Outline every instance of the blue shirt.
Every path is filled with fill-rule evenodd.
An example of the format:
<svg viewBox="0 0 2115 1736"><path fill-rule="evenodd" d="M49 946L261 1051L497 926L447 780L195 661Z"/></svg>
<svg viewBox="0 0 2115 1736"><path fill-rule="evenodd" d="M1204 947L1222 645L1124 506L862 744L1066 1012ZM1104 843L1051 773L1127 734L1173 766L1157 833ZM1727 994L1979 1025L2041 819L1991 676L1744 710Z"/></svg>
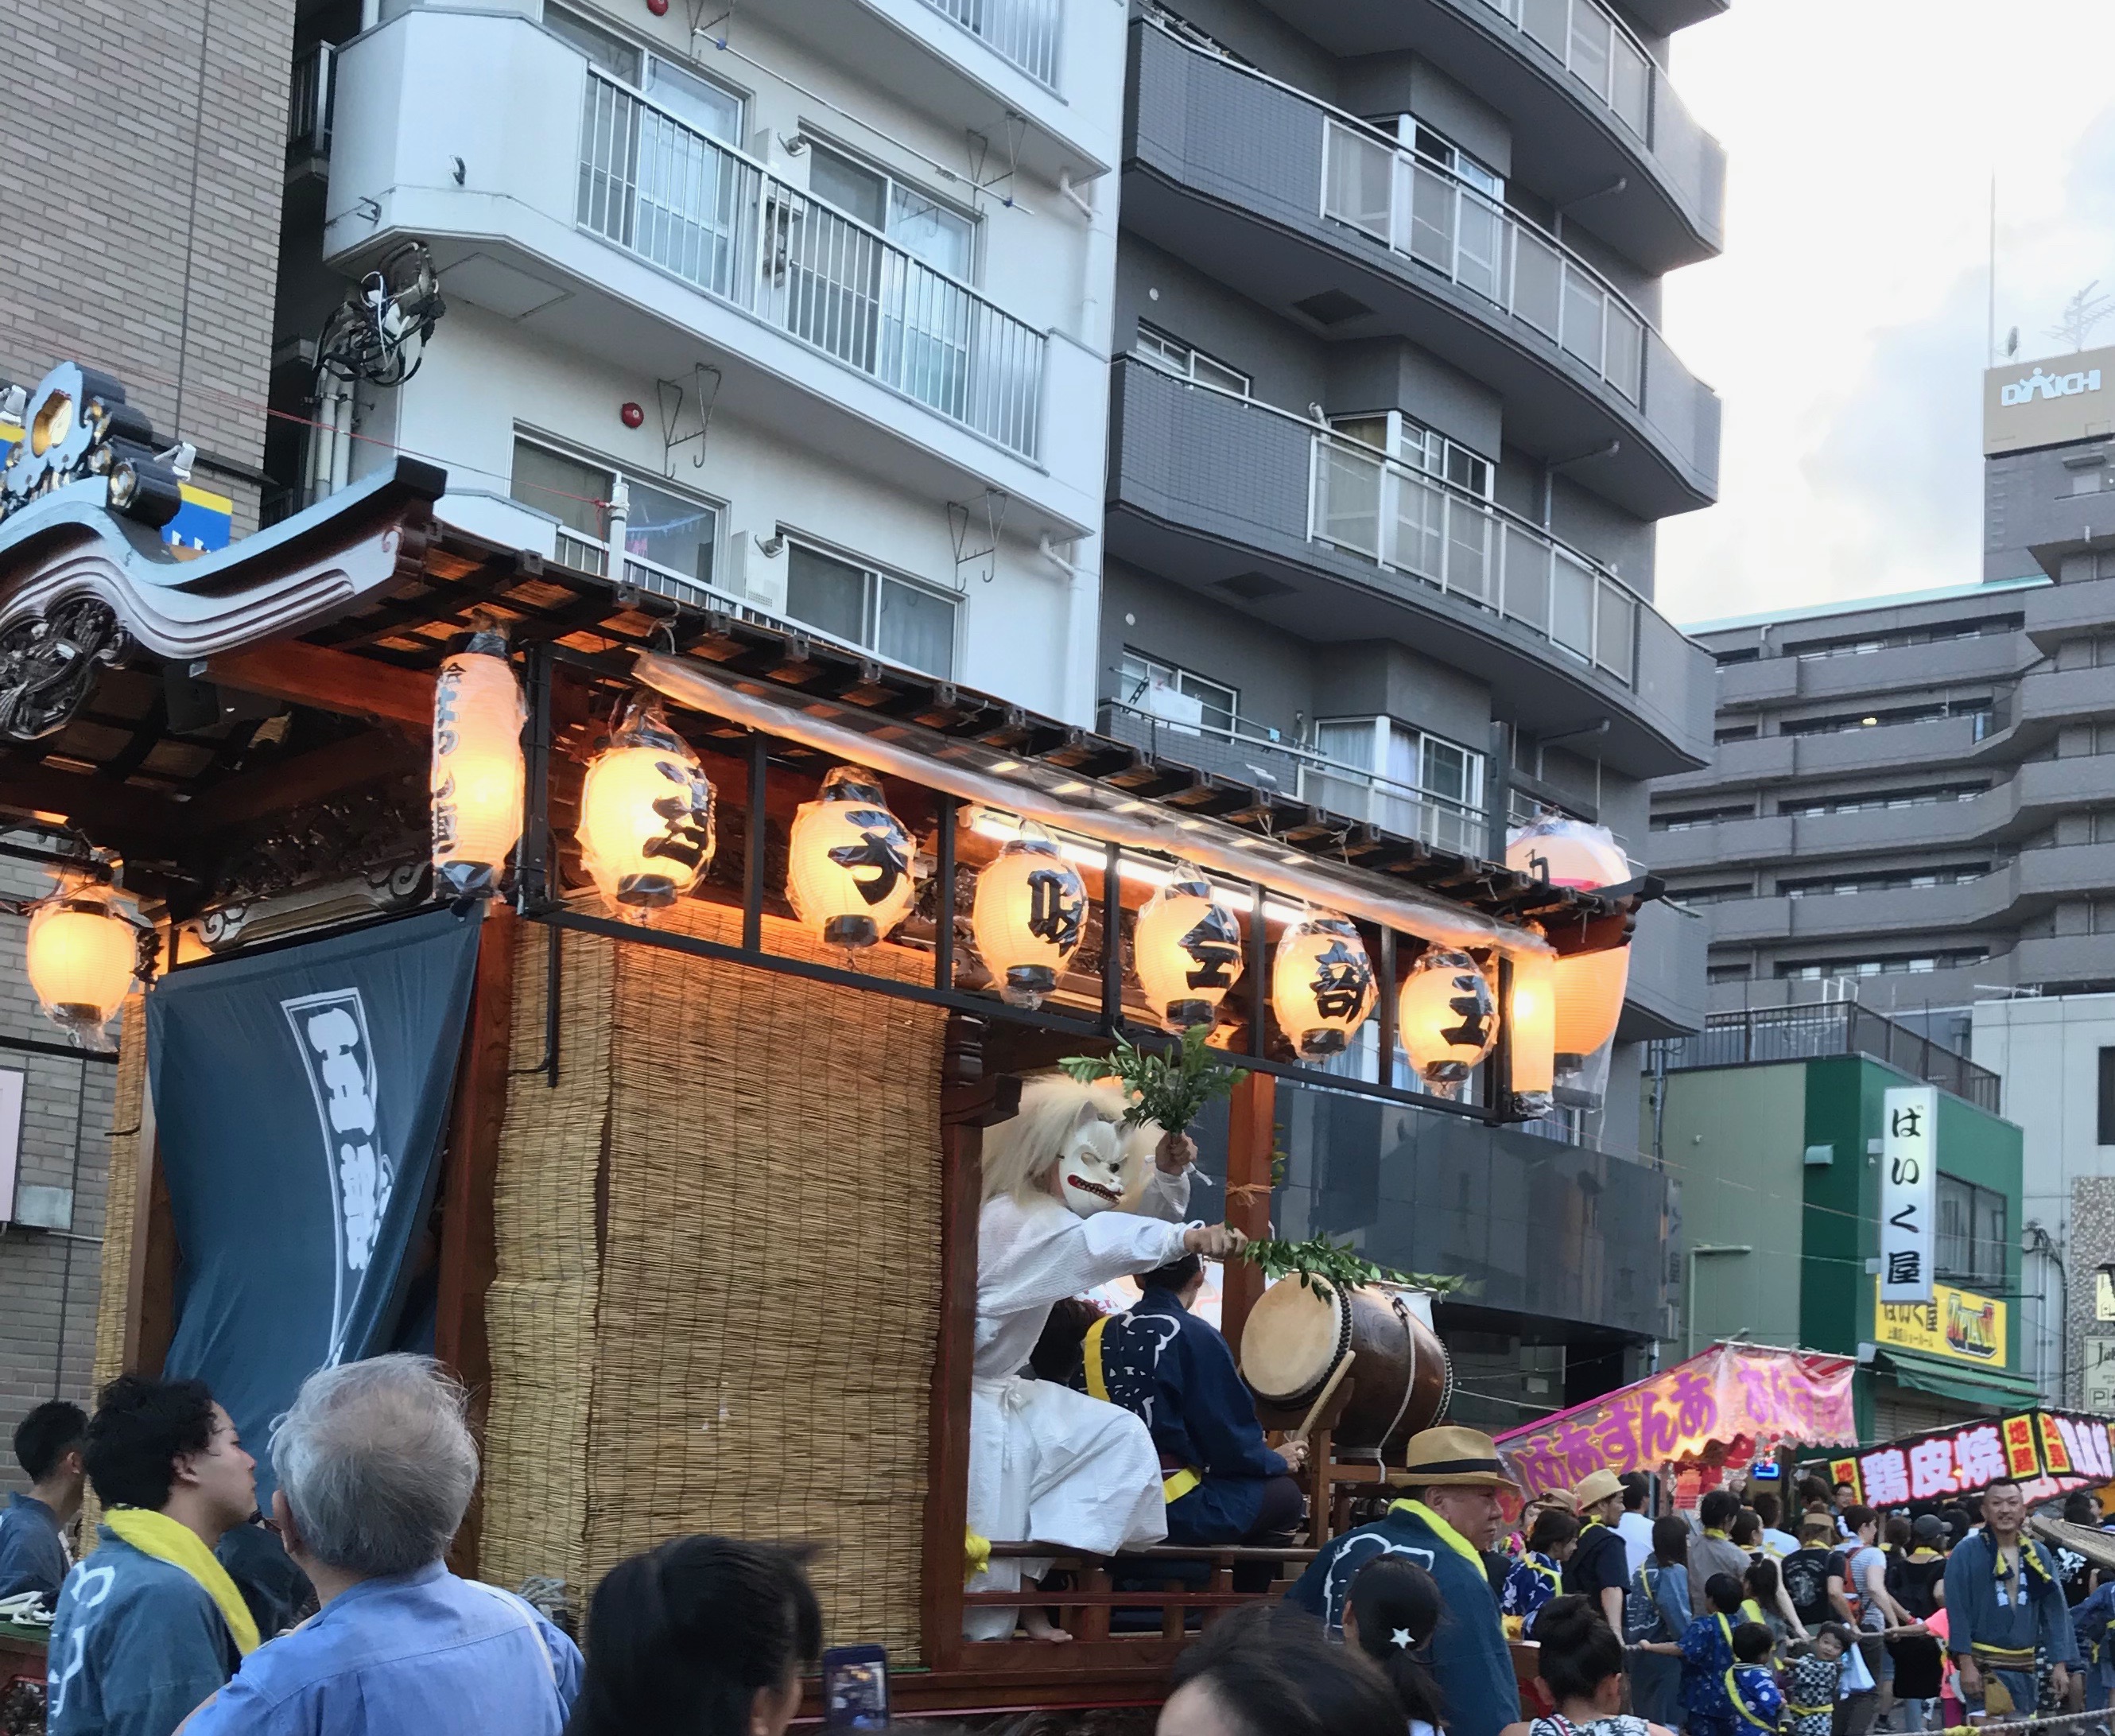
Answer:
<svg viewBox="0 0 2115 1736"><path fill-rule="evenodd" d="M1743 1664L1734 1666L1731 1683L1734 1707L1745 1729L1775 1732L1780 1723L1786 1702L1772 1673L1762 1665Z"/></svg>
<svg viewBox="0 0 2115 1736"><path fill-rule="evenodd" d="M1535 1615L1558 1592L1562 1575L1558 1563L1545 1555L1531 1551L1513 1564L1507 1578L1500 1602L1501 1615L1521 1618L1522 1635L1532 1633Z"/></svg>
<svg viewBox="0 0 2115 1736"><path fill-rule="evenodd" d="M304 1627L259 1647L186 1736L560 1736L579 1688L583 1660L572 1642L521 1599L479 1582L459 1579L438 1561L414 1573L359 1582L334 1599Z"/></svg>
<svg viewBox="0 0 2115 1736"><path fill-rule="evenodd" d="M1493 1591L1484 1571L1466 1559L1404 1502L1397 1502L1380 1521L1345 1532L1321 1550L1287 1596L1287 1601L1322 1618L1332 1633L1340 1633L1350 1584L1360 1568L1381 1555L1402 1555L1431 1573L1438 1586L1444 1612L1430 1644L1433 1674L1447 1711L1447 1736L1493 1736L1521 1718L1517 1681Z"/></svg>
<svg viewBox="0 0 2115 1736"><path fill-rule="evenodd" d="M1129 1311L1110 1318L1102 1329L1099 1368L1108 1400L1132 1411L1146 1423L1167 1470L1189 1468L1200 1474L1200 1483L1168 1506L1167 1517L1170 1541L1192 1545L1239 1541L1254 1527L1261 1509L1265 1481L1287 1472L1287 1461L1266 1445L1252 1398L1223 1335L1189 1312L1173 1293L1149 1288Z"/></svg>
<svg viewBox="0 0 2115 1736"><path fill-rule="evenodd" d="M2026 1652L2042 1650L2051 1663L2076 1664L2078 1656L2072 1622L2053 1564L2043 1544L2023 1537L2019 1542L2021 1569L2016 1585L1997 1576L1998 1550L1988 1531L1979 1531L1963 1539L1948 1556L1944 1580L1949 1651L1957 1657L1980 1646Z"/></svg>
<svg viewBox="0 0 2115 1736"><path fill-rule="evenodd" d="M230 1677L240 1657L232 1637L211 1596L185 1570L136 1550L106 1527L99 1527L99 1546L67 1574L57 1605L48 1656L48 1736L166 1736Z"/></svg>
<svg viewBox="0 0 2115 1736"><path fill-rule="evenodd" d="M10 1494L6 1510L0 1512L0 1599L33 1591L41 1592L48 1602L55 1604L70 1565L56 1513L47 1504L25 1494Z"/></svg>

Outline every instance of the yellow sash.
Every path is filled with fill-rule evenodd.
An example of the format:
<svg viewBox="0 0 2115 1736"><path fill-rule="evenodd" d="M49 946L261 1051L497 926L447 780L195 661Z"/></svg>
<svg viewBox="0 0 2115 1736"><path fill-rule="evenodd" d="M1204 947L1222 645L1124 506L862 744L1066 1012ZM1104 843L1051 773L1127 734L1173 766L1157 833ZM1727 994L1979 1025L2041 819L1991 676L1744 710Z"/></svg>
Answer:
<svg viewBox="0 0 2115 1736"><path fill-rule="evenodd" d="M1083 1362L1089 1395L1102 1402L1110 1403L1103 1366L1103 1339L1111 1316L1104 1315L1098 1318L1089 1329L1083 1348ZM1201 1473L1186 1467L1165 1478L1163 1486L1164 1504L1172 1504L1200 1485Z"/></svg>
<svg viewBox="0 0 2115 1736"><path fill-rule="evenodd" d="M213 1598L241 1656L246 1656L258 1647L260 1640L255 1623L231 1578L202 1540L187 1527L163 1513L137 1508L114 1507L105 1509L103 1522L116 1536L144 1554L176 1566L190 1576Z"/></svg>
<svg viewBox="0 0 2115 1736"><path fill-rule="evenodd" d="M1480 1574L1486 1572L1483 1556L1465 1538L1439 1515L1420 1500L1399 1499L1391 1504L1389 1512L1404 1512L1422 1520L1443 1542L1474 1567Z"/></svg>

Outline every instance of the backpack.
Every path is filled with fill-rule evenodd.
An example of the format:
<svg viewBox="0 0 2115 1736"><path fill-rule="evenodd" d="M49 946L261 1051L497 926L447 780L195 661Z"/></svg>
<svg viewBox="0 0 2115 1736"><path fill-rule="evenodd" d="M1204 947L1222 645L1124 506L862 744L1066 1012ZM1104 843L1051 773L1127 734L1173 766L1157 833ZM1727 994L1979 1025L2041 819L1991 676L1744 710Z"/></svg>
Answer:
<svg viewBox="0 0 2115 1736"><path fill-rule="evenodd" d="M1656 1562L1647 1562L1633 1573L1625 1591L1623 1610L1623 1638L1626 1643L1636 1643L1659 1637L1663 1622L1654 1596L1660 1568Z"/></svg>

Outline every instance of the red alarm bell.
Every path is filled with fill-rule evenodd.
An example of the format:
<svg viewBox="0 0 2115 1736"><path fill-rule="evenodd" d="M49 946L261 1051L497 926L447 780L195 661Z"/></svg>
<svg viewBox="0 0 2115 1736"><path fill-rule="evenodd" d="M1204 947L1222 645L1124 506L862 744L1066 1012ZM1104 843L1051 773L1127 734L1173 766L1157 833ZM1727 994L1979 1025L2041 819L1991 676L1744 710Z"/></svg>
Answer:
<svg viewBox="0 0 2115 1736"><path fill-rule="evenodd" d="M622 420L628 429L636 429L641 426L645 420L645 413L641 406L635 402L626 402L622 406L620 413ZM666 0L661 0L665 10Z"/></svg>
<svg viewBox="0 0 2115 1736"><path fill-rule="evenodd" d="M647 9L653 16L658 17L665 16L668 10L669 0L646 0Z"/></svg>

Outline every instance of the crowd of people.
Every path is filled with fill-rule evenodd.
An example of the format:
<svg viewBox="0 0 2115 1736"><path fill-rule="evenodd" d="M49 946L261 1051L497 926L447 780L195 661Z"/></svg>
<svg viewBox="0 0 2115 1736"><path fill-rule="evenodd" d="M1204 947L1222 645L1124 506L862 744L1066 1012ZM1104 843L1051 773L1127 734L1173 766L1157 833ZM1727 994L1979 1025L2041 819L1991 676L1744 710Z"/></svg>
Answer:
<svg viewBox="0 0 2115 1736"><path fill-rule="evenodd" d="M23 1418L14 1445L30 1487L0 1513L0 1606L34 1594L54 1604L47 1677L50 1736L357 1736L506 1731L512 1736L783 1736L823 1647L823 1615L800 1547L686 1536L617 1564L595 1588L582 1647L535 1604L450 1572L444 1561L479 1476L461 1388L430 1359L398 1354L317 1371L273 1431L268 1511L259 1513L255 1461L200 1382L119 1377L92 1413L55 1402ZM1792 1532L1773 1490L1711 1490L1693 1513L1654 1513L1649 1481L1603 1471L1534 1500L1508 1525L1509 1474L1488 1435L1447 1426L1412 1437L1402 1489L1379 1516L1320 1549L1283 1601L1260 1601L1212 1623L1180 1658L1158 1725L1170 1736L1855 1736L2109 1704L2115 1575L2026 1536L2023 1491L2009 1481L1943 1510L1883 1515L1819 1483L1801 1484ZM1531 1638L1553 1714L1524 1720L1508 1639ZM94 1550L74 1564L65 1535L91 1490L100 1509ZM2066 1518L2098 1527L2098 1504L2075 1495Z"/></svg>

